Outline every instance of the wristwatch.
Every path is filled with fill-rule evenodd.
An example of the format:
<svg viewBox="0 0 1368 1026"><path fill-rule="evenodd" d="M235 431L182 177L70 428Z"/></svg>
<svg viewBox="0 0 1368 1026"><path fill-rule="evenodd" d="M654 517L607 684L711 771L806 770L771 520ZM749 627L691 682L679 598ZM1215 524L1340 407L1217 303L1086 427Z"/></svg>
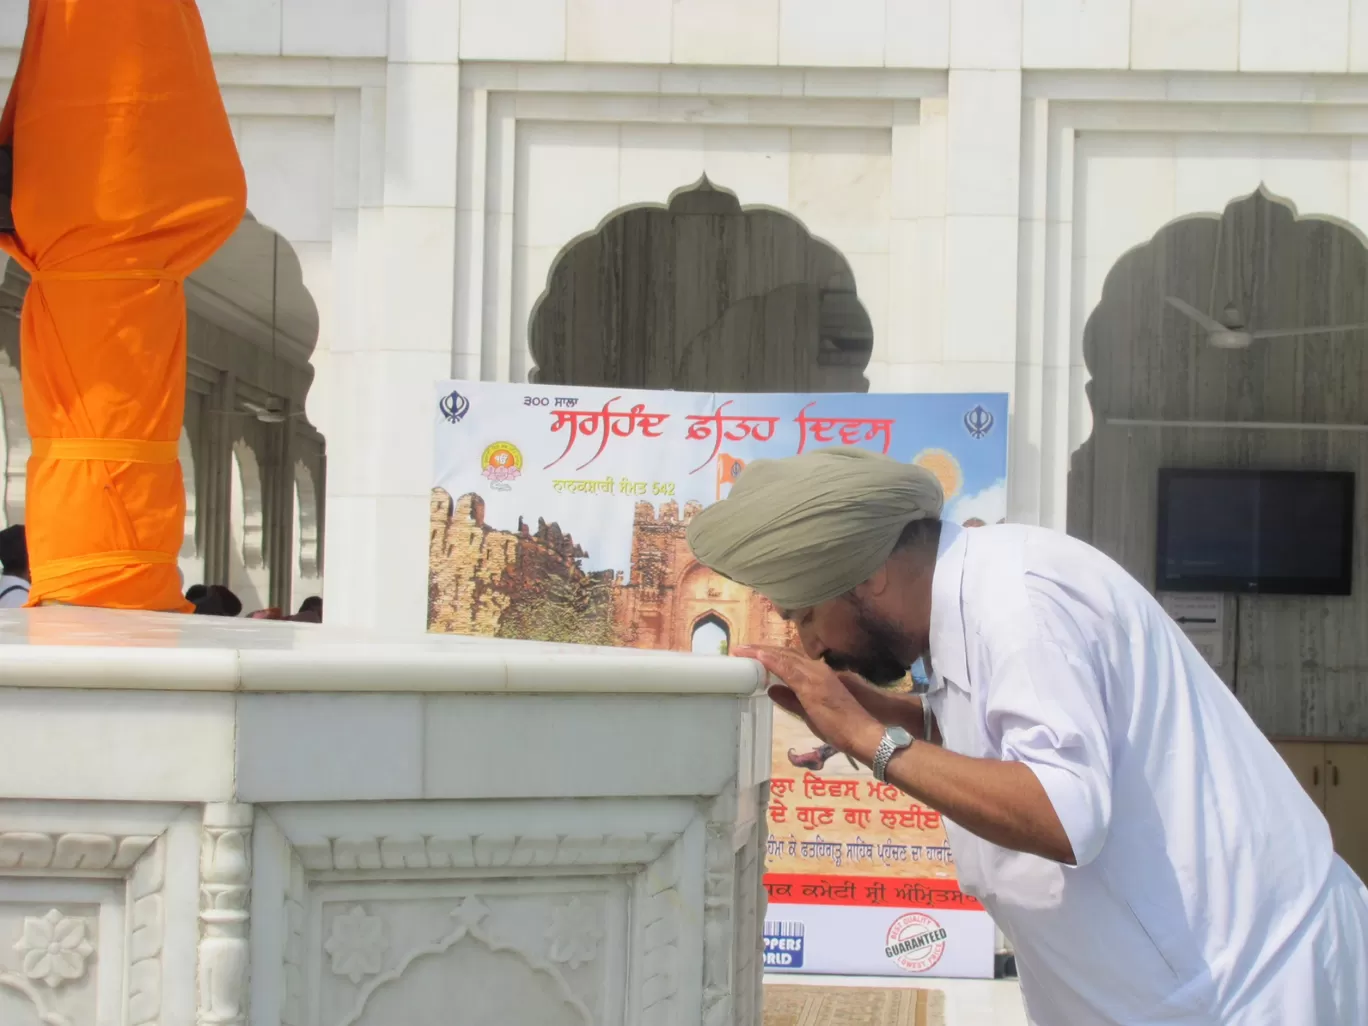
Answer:
<svg viewBox="0 0 1368 1026"><path fill-rule="evenodd" d="M912 745L914 739L908 731L898 726L886 727L875 753L871 768L874 778L881 783L886 783L886 771L888 763L894 755Z"/></svg>

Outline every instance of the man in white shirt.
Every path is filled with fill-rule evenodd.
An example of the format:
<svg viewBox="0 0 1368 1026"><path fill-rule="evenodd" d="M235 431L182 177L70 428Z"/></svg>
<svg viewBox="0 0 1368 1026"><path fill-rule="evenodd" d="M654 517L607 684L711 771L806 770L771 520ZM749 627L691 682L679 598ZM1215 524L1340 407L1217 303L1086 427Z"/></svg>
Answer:
<svg viewBox="0 0 1368 1026"><path fill-rule="evenodd" d="M1145 589L1105 555L1065 535L1015 524L967 530L940 522L941 490L929 473L861 450L833 449L748 465L728 498L694 518L688 539L701 563L768 596L796 625L807 656L780 649L732 649L759 660L786 684L770 688L776 703L805 719L815 734L945 817L963 889L981 900L1014 945L1028 1015L1037 1026L1359 1026L1368 1021L1368 890L1333 852L1327 823L1241 706ZM925 700L869 687L893 682L925 655L933 681Z"/></svg>
<svg viewBox="0 0 1368 1026"><path fill-rule="evenodd" d="M0 531L0 609L23 607L29 598L30 578L25 529L23 525L13 525Z"/></svg>

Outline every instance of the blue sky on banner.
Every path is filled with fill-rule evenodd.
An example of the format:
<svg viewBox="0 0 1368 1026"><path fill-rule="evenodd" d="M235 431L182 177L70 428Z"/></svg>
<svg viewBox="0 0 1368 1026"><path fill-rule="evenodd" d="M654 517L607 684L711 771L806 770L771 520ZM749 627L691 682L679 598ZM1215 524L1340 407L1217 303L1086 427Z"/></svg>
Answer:
<svg viewBox="0 0 1368 1026"><path fill-rule="evenodd" d="M589 553L584 569L628 569L635 502L712 504L717 498L718 462L723 455L746 462L795 454L803 438L808 449L840 444L834 433L826 443L804 429L799 417L891 421L889 455L908 462L921 456L945 469L949 454L950 475L960 481L945 510L947 517L960 523L974 516L990 524L1006 516L1007 396L1002 394L748 394L661 392L451 381L438 385L432 403L435 432L435 484L456 497L474 491L486 501L486 525L513 532L521 516L534 532L539 518L556 523ZM705 438L688 438L690 428L719 410L724 417L762 418L761 437L774 417L771 439L716 440L710 420ZM656 437L644 437L642 422L615 421L628 436L583 432L583 415L601 410L611 401L612 413L625 414L640 404L644 413L669 416L655 424ZM497 443L512 444L523 462L519 474L500 488L487 475L481 459ZM572 491L566 481L614 481L613 493ZM864 447L882 450L885 437L865 426L857 432ZM646 483L646 495L622 495L621 480ZM725 427L738 434L738 424L729 421Z"/></svg>

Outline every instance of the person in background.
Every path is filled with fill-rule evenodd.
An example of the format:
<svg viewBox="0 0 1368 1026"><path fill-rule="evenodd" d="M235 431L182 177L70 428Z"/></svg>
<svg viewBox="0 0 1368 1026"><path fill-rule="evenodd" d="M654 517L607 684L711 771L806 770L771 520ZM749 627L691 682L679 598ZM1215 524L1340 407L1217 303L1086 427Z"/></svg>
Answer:
<svg viewBox="0 0 1368 1026"><path fill-rule="evenodd" d="M288 619L298 622L322 623L322 599L317 596L310 596L303 600L297 613Z"/></svg>
<svg viewBox="0 0 1368 1026"><path fill-rule="evenodd" d="M197 602L194 598L195 614L229 617L238 617L242 612L243 607L240 599L229 589L222 585L209 585ZM195 590L192 585L191 592Z"/></svg>
<svg viewBox="0 0 1368 1026"><path fill-rule="evenodd" d="M22 608L28 601L31 581L26 540L26 533L24 525L13 525L0 532L0 608Z"/></svg>

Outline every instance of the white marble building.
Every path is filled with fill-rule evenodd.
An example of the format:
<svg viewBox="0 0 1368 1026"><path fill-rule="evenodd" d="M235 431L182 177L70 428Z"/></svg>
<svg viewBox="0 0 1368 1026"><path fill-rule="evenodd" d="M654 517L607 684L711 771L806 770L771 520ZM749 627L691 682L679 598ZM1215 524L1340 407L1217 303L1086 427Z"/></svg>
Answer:
<svg viewBox="0 0 1368 1026"><path fill-rule="evenodd" d="M1215 215L1262 185L1306 216L1332 218L1362 233L1368 207L1368 0L560 0L200 0L258 220L286 241L303 287L296 309L264 301L249 253L217 275L202 314L243 337L266 322L274 358L282 324L311 324L300 308L316 306L317 337L298 340L315 376L265 393L300 404L327 445L327 472L305 526L288 529L288 489L275 489L274 541L251 540L254 499L238 481L215 478L237 503L213 545L230 544L244 568L295 579L304 537L321 529L325 498L328 619L417 630L424 621L430 441L429 382L449 375L519 381L529 372L528 321L558 253L626 208L663 204L704 176L741 203L789 215L844 257L873 334L867 376L871 390L1008 390L1013 403L1010 517L1063 527L1070 457L1094 431L1082 345L1085 324L1117 259L1178 218ZM23 4L0 9L0 80L11 76L24 23ZM4 390L8 485L21 473L25 446L12 388Z"/></svg>

